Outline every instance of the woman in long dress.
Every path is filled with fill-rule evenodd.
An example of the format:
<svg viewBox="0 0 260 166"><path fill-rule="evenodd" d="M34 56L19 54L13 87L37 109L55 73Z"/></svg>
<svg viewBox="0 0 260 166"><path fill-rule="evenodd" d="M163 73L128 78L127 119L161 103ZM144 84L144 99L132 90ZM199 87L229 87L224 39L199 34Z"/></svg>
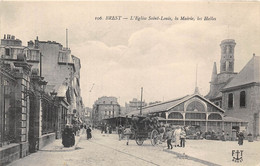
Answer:
<svg viewBox="0 0 260 166"><path fill-rule="evenodd" d="M178 127L177 127L174 132L175 142L175 147L178 146L179 148L180 144L180 137L181 129Z"/></svg>
<svg viewBox="0 0 260 166"><path fill-rule="evenodd" d="M238 143L239 145L243 145L243 139L245 138L243 132L239 132L238 137Z"/></svg>
<svg viewBox="0 0 260 166"><path fill-rule="evenodd" d="M89 126L86 131L87 135L87 139L91 139L92 137L91 130Z"/></svg>

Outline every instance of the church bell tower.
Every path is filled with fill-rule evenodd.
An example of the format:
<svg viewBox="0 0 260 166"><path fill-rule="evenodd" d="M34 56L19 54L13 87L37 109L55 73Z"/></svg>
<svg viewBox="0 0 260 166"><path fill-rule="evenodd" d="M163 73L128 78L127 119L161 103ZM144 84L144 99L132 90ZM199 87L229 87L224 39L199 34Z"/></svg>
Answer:
<svg viewBox="0 0 260 166"><path fill-rule="evenodd" d="M224 72L234 73L234 52L235 44L236 46L235 40L231 39L225 39L227 40L223 40L220 45L221 49L221 53L220 68L220 73L226 73Z"/></svg>

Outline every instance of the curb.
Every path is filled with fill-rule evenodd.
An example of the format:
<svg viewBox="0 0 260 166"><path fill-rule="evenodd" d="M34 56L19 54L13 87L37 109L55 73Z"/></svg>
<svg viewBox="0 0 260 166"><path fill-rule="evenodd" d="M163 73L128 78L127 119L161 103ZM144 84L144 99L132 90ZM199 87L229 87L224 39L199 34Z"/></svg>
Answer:
<svg viewBox="0 0 260 166"><path fill-rule="evenodd" d="M201 163L206 165L215 166L221 166L221 165L214 163L204 160L194 157L187 155L184 153L179 153L171 150L165 149L162 150L165 152L170 153L176 155L178 158L183 159L193 160L193 161Z"/></svg>
<svg viewBox="0 0 260 166"><path fill-rule="evenodd" d="M53 152L62 152L73 151L78 149L78 147L77 147L81 139L82 135L77 139L75 139L75 143L74 146L70 147L66 147L66 148L61 144L60 146L56 146L57 149L55 149L55 147L51 149L44 148L40 150L37 151ZM52 144L48 145L46 146L52 146L50 145Z"/></svg>

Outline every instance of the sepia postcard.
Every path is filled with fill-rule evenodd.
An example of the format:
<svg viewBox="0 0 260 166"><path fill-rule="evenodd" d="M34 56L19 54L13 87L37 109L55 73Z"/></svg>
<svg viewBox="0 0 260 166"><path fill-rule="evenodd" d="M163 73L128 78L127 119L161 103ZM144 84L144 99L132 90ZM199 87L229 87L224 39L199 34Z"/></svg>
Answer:
<svg viewBox="0 0 260 166"><path fill-rule="evenodd" d="M0 1L0 56L0 166L147 166L168 166L172 165L183 166L217 165L230 166L260 166L260 1L254 1Z"/></svg>

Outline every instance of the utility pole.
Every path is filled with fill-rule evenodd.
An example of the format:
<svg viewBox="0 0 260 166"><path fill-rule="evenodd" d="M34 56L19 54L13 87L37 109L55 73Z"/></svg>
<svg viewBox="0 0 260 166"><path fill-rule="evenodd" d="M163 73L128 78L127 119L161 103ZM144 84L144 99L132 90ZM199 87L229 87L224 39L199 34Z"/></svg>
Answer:
<svg viewBox="0 0 260 166"><path fill-rule="evenodd" d="M143 87L141 87L141 104L140 111L140 115L142 115L142 103L143 91Z"/></svg>

